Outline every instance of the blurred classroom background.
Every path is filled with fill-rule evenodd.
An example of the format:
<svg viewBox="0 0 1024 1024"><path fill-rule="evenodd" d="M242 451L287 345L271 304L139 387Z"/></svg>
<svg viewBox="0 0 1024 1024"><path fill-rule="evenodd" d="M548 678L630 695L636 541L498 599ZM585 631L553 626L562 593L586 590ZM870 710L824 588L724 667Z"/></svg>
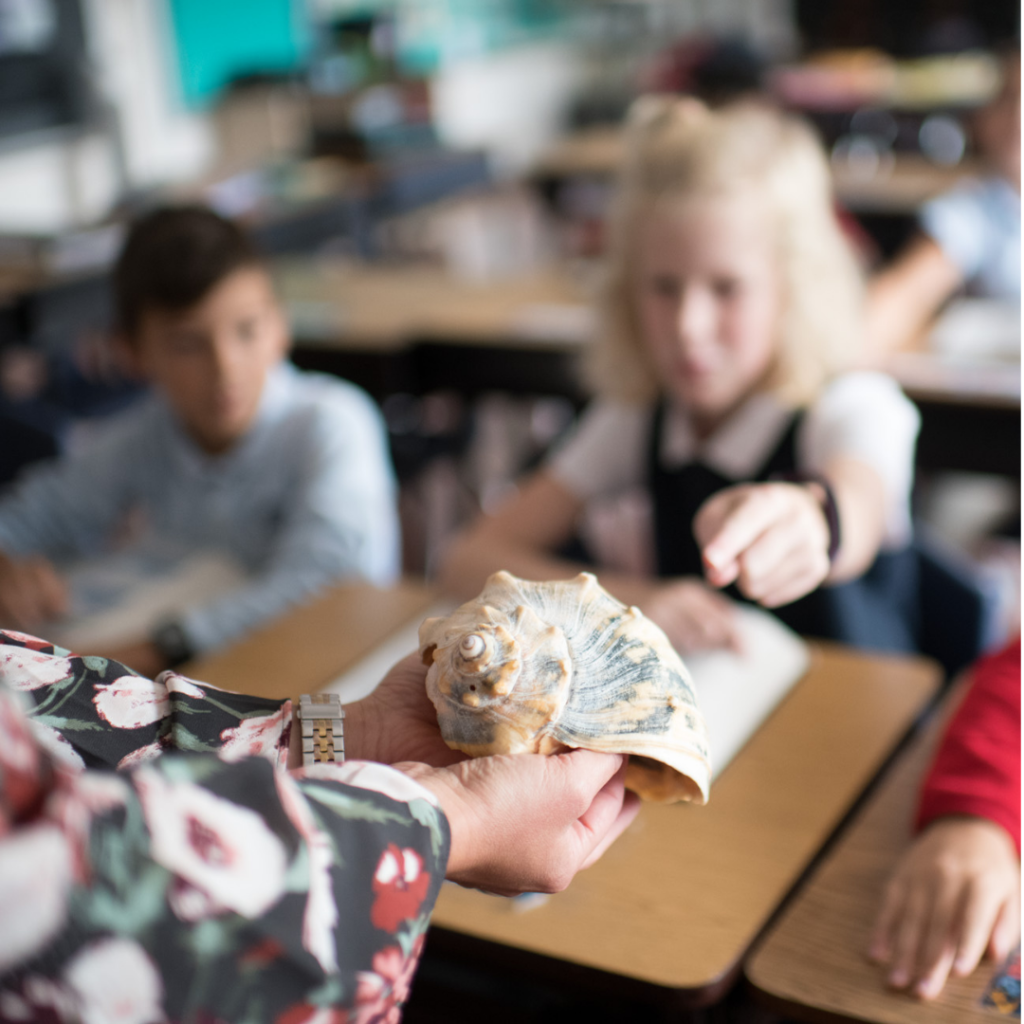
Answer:
<svg viewBox="0 0 1024 1024"><path fill-rule="evenodd" d="M971 115L999 92L1001 47L1019 47L1020 8L1007 0L818 1L808 0L295 0L0 0L0 484L29 462L80 442L97 418L121 408L138 394L111 347L108 272L129 217L161 202L201 200L247 224L269 255L294 331L296 364L339 374L365 387L383 407L402 489L405 570L428 575L447 536L480 508L488 509L571 423L586 397L575 364L593 325L588 299L601 272L604 216L621 147L619 123L633 98L647 90L692 92L712 102L754 92L807 115L829 146L842 216L868 271L883 264L911 237L921 205L979 169ZM965 554L991 568L994 587L1019 593L1020 306L964 296L888 364L924 415L918 455L920 514ZM627 504L594 518L598 547L607 561L637 565Z"/></svg>

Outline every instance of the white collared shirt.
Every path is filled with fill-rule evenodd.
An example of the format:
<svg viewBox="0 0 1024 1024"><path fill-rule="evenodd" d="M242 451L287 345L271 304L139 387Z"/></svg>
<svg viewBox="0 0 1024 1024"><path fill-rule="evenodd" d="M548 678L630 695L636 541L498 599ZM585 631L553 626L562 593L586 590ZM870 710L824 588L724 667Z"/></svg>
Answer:
<svg viewBox="0 0 1024 1024"><path fill-rule="evenodd" d="M861 461L876 471L884 483L886 499L886 531L883 546L889 549L902 547L911 536L910 503L915 445L920 421L919 413L892 379L880 373L854 372L834 378L807 410L796 436L797 470L820 472L839 455ZM549 457L545 468L580 501L587 503L646 486L651 407L598 399L586 410L575 430ZM772 395L764 392L753 394L703 443L696 436L685 408L670 403L665 419L659 456L662 467L672 471L697 460L738 483L753 478L779 443L793 414Z"/></svg>

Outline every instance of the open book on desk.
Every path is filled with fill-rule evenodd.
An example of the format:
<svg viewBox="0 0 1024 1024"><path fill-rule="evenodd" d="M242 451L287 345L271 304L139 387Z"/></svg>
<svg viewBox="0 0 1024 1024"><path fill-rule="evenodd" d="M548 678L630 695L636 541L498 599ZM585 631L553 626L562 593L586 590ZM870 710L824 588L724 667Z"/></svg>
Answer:
<svg viewBox="0 0 1024 1024"><path fill-rule="evenodd" d="M737 606L743 653L721 650L689 655L684 660L692 675L709 733L711 757L714 777L721 772L806 671L810 659L805 642L767 612L746 606ZM396 632L355 666L324 688L326 692L339 693L343 702L356 701L371 692L393 664L418 647L418 620ZM455 603L437 605L429 611L429 615L449 615Z"/></svg>

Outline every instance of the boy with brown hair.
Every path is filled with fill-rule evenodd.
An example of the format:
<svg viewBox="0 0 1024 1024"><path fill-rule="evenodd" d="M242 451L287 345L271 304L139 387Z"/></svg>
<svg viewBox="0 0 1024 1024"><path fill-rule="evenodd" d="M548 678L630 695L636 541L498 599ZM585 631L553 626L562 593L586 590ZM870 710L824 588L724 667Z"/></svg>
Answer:
<svg viewBox="0 0 1024 1024"><path fill-rule="evenodd" d="M160 208L132 228L113 275L118 326L136 369L153 385L150 396L104 425L87 448L27 473L0 501L0 625L31 629L44 621L94 610L67 580L66 569L80 559L124 549L124 523L130 517L135 529L128 546L145 575L167 574L196 553L227 554L246 576L243 583L224 595L160 622L150 635L107 652L148 675L225 644L331 582L350 577L386 584L399 570L399 540L394 483L382 420L374 403L355 386L328 376L299 372L284 360L289 344L288 327L259 253L238 226L201 207Z"/></svg>

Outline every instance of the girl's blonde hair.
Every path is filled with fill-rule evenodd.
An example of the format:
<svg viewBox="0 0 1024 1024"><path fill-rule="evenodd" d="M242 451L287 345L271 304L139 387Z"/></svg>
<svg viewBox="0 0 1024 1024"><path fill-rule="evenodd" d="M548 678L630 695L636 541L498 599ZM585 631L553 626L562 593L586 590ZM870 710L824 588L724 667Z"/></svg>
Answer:
<svg viewBox="0 0 1024 1024"><path fill-rule="evenodd" d="M743 104L712 111L693 99L647 95L634 104L627 121L627 153L610 222L610 253L602 299L602 327L588 358L587 375L597 394L622 400L651 401L663 391L640 334L631 271L635 225L655 201L749 194L762 201L773 218L784 293L776 356L767 386L785 403L796 406L810 402L827 378L849 364L861 343L863 284L857 264L834 215L829 168L823 150L808 126L794 117L760 105Z"/></svg>

